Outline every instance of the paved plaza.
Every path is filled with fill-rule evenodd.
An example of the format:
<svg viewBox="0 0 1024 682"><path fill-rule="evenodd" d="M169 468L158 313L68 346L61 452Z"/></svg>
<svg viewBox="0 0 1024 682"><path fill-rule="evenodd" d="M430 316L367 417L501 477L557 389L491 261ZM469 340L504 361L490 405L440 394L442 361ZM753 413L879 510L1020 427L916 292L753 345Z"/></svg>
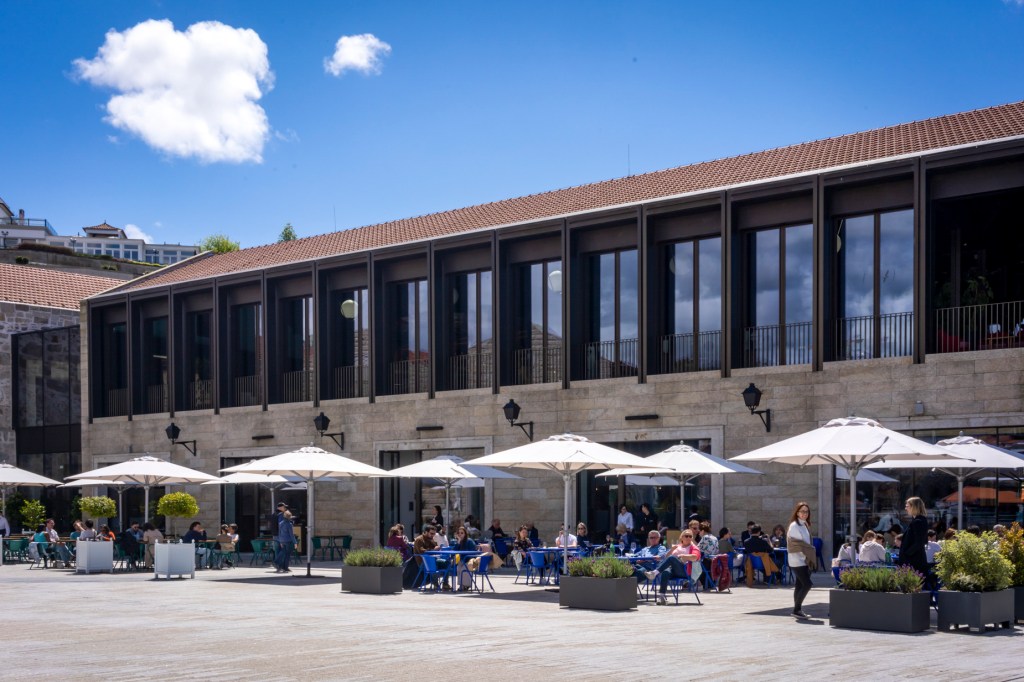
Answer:
<svg viewBox="0 0 1024 682"><path fill-rule="evenodd" d="M494 575L495 594L407 593L379 597L341 593L339 564L315 562L311 579L248 567L197 572L195 579L156 580L148 573L78 575L68 569L28 570L27 564L0 566L0 602L4 603L2 679L51 680L219 679L226 680L435 680L458 675L490 680L681 679L749 680L764 677L837 675L850 679L1024 680L1024 628L972 634L959 632L904 635L833 629L828 624L828 582L821 572L804 608L813 620L800 622L792 620L790 588L734 586L732 593L701 593L702 607L689 595L681 596L679 605L643 603L634 612L610 613L561 609L553 589L514 584L514 573Z"/></svg>

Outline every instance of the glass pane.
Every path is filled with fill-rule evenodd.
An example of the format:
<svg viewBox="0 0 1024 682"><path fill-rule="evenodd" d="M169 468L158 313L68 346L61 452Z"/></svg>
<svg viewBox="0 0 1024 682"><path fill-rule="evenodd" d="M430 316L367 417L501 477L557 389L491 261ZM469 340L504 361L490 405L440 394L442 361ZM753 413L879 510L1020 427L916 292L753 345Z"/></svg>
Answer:
<svg viewBox="0 0 1024 682"><path fill-rule="evenodd" d="M668 282L668 288L672 295L668 300L666 328L670 334L687 334L693 332L694 320L693 265L694 242L685 242L667 246L667 266L665 270Z"/></svg>
<svg viewBox="0 0 1024 682"><path fill-rule="evenodd" d="M702 332L715 332L721 330L721 237L700 240L698 244L699 252L699 289L700 293L698 330Z"/></svg>
<svg viewBox="0 0 1024 682"><path fill-rule="evenodd" d="M18 389L16 400L17 425L23 427L43 426L43 388L44 384L42 356L42 333L28 333L16 335L18 358L17 370Z"/></svg>
<svg viewBox="0 0 1024 682"><path fill-rule="evenodd" d="M612 341L616 339L615 317L616 297L615 264L615 253L606 253L593 257L597 265L594 274L594 281L598 294L598 299L594 302L599 306L598 329L598 341Z"/></svg>
<svg viewBox="0 0 1024 682"><path fill-rule="evenodd" d="M484 343L490 341L493 337L492 287L492 273L488 270L477 274L480 280L479 293L479 342Z"/></svg>
<svg viewBox="0 0 1024 682"><path fill-rule="evenodd" d="M757 231L753 236L753 247L750 253L750 261L752 273L751 282L754 287L754 307L752 320L752 326L769 326L779 324L780 279L779 266L779 229Z"/></svg>
<svg viewBox="0 0 1024 682"><path fill-rule="evenodd" d="M880 314L909 312L913 310L913 210L906 210L880 214L880 282L879 286L880 302Z"/></svg>
<svg viewBox="0 0 1024 682"><path fill-rule="evenodd" d="M812 225L802 225L786 228L786 323L810 322L812 318L813 272Z"/></svg>
<svg viewBox="0 0 1024 682"><path fill-rule="evenodd" d="M869 316L874 314L873 298L874 276L874 215L846 218L844 226L840 231L839 260L842 277L843 295L840 316L848 318L852 317Z"/></svg>
<svg viewBox="0 0 1024 682"><path fill-rule="evenodd" d="M560 344L562 337L562 311L563 271L561 261L555 260L546 264L546 274L547 282L543 284L543 289L546 293L547 299L547 317L545 321L545 327L549 336L556 338Z"/></svg>
<svg viewBox="0 0 1024 682"><path fill-rule="evenodd" d="M638 253L636 249L623 251L618 254L619 266L619 340L639 338L637 313L639 298L638 293Z"/></svg>

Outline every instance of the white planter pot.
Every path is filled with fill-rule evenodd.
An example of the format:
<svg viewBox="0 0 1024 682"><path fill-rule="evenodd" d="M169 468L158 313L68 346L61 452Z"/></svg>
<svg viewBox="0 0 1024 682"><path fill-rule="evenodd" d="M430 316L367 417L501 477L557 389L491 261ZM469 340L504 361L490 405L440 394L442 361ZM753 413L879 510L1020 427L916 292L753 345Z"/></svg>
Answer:
<svg viewBox="0 0 1024 682"><path fill-rule="evenodd" d="M155 578L176 576L180 578L187 576L191 578L195 578L195 546L190 543L159 543L154 546Z"/></svg>
<svg viewBox="0 0 1024 682"><path fill-rule="evenodd" d="M113 572L113 553L114 543L101 541L80 541L76 543L75 565L77 573Z"/></svg>

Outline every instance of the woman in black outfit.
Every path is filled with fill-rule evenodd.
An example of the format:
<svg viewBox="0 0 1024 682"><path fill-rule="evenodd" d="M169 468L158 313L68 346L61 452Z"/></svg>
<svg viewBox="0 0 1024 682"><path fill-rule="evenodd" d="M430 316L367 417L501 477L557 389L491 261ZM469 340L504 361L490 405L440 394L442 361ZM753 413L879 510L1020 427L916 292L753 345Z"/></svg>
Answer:
<svg viewBox="0 0 1024 682"><path fill-rule="evenodd" d="M434 509L435 513L431 518L428 523L435 526L435 527L440 528L444 525L444 518L442 513L442 509L440 505L434 505Z"/></svg>
<svg viewBox="0 0 1024 682"><path fill-rule="evenodd" d="M905 509L912 519L904 532L900 548L898 561L900 565L910 566L924 577L928 576L928 567L926 551L928 524L926 516L926 509L922 499L918 497L911 497L906 502Z"/></svg>

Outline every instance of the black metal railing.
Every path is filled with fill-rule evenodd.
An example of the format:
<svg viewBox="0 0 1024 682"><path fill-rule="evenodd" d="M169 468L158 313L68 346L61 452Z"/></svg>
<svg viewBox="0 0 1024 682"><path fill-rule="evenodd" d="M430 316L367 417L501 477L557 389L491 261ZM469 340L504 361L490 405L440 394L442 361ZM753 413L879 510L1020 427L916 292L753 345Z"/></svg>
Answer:
<svg viewBox="0 0 1024 682"><path fill-rule="evenodd" d="M313 398L313 388L314 374L312 370L297 370L299 371L283 372L281 376L281 396L282 402L300 402L311 401Z"/></svg>
<svg viewBox="0 0 1024 682"><path fill-rule="evenodd" d="M233 394L232 406L249 406L262 404L262 398L260 388L260 375L249 375L247 376L234 377L232 382Z"/></svg>
<svg viewBox="0 0 1024 682"><path fill-rule="evenodd" d="M784 365L810 364L811 360L812 338L812 323L808 321L776 325L749 327L744 330L744 367L764 367Z"/></svg>
<svg viewBox="0 0 1024 682"><path fill-rule="evenodd" d="M934 345L927 351L939 353L1018 347L1024 346L1024 300L998 303L935 309Z"/></svg>
<svg viewBox="0 0 1024 682"><path fill-rule="evenodd" d="M116 416L126 416L128 413L128 388L120 388L118 389L111 389L107 390L106 395L105 416L111 417Z"/></svg>
<svg viewBox="0 0 1024 682"><path fill-rule="evenodd" d="M4 216L0 218L0 226L6 226L39 227L43 227L49 232L53 231L52 227L46 219L20 218L13 216L9 217Z"/></svg>
<svg viewBox="0 0 1024 682"><path fill-rule="evenodd" d="M168 401L169 397L167 385L162 384L153 385L146 387L146 398L145 411L150 414L155 413L168 412L169 408Z"/></svg>
<svg viewBox="0 0 1024 682"><path fill-rule="evenodd" d="M369 394L369 367L365 364L335 367L332 373L332 394L335 399L365 397Z"/></svg>
<svg viewBox="0 0 1024 682"><path fill-rule="evenodd" d="M579 375L582 379L597 379L636 376L638 372L639 361L638 350L639 346L638 339L622 339L618 341L601 341L581 344Z"/></svg>
<svg viewBox="0 0 1024 682"><path fill-rule="evenodd" d="M661 337L661 353L660 372L665 373L679 373L721 369L721 330L666 335Z"/></svg>
<svg viewBox="0 0 1024 682"><path fill-rule="evenodd" d="M213 382L211 378L206 380L199 380L188 383L185 399L185 410L209 409L213 409Z"/></svg>
<svg viewBox="0 0 1024 682"><path fill-rule="evenodd" d="M560 382L563 377L562 344L558 343L542 347L518 349L513 352L513 370L512 383L518 385Z"/></svg>
<svg viewBox="0 0 1024 682"><path fill-rule="evenodd" d="M492 385L493 367L492 353L469 353L469 354L450 356L447 361L447 389L452 390L489 387Z"/></svg>
<svg viewBox="0 0 1024 682"><path fill-rule="evenodd" d="M912 354L913 344L913 312L904 312L870 316L863 316L837 319L835 323L832 360L850 360L907 356Z"/></svg>
<svg viewBox="0 0 1024 682"><path fill-rule="evenodd" d="M389 362L390 394L395 395L424 392L428 390L430 366L428 360L423 359Z"/></svg>

